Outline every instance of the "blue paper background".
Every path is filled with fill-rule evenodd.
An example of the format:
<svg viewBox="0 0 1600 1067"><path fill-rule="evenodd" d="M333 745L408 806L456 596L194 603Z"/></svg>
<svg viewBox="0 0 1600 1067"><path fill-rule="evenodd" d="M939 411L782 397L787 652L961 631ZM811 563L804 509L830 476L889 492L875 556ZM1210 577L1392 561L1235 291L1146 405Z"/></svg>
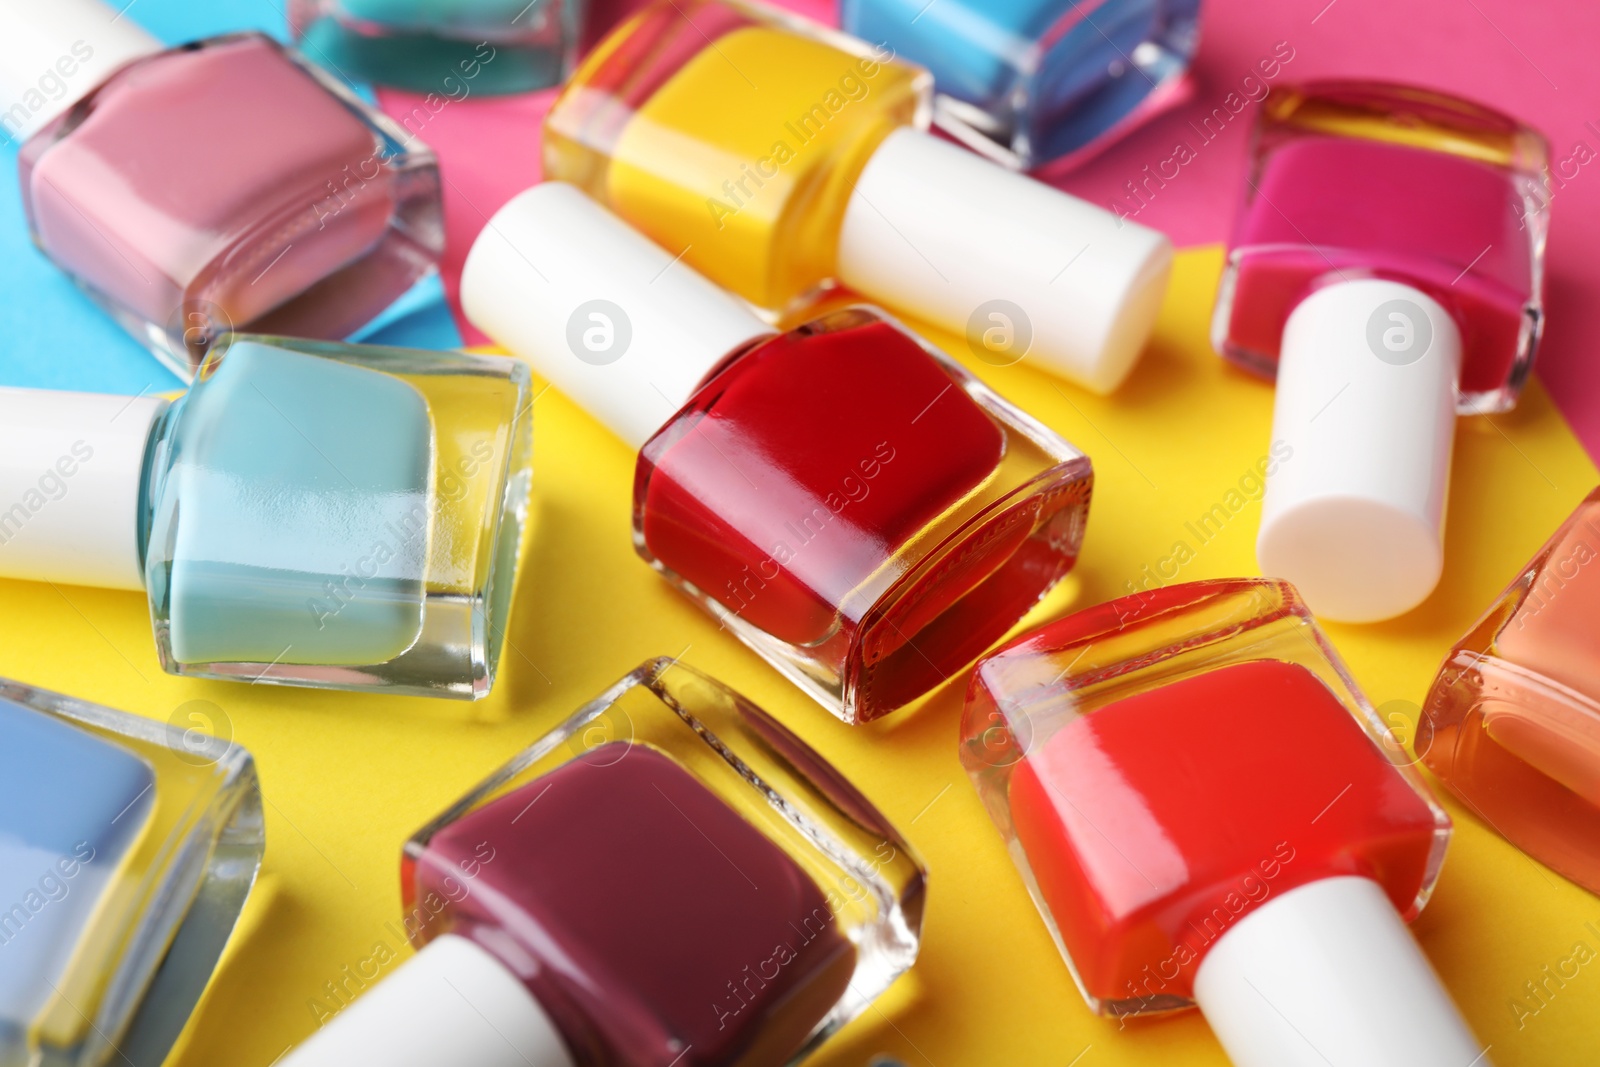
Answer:
<svg viewBox="0 0 1600 1067"><path fill-rule="evenodd" d="M0 252L0 384L123 394L181 389L182 383L102 312L34 247L29 237L15 172L18 144L7 141L0 162ZM282 39L287 35L284 9L269 0L134 0L124 14L170 44L242 29L262 29ZM424 281L380 320L357 336L362 341L427 348L448 348L460 345L461 340L436 277Z"/></svg>

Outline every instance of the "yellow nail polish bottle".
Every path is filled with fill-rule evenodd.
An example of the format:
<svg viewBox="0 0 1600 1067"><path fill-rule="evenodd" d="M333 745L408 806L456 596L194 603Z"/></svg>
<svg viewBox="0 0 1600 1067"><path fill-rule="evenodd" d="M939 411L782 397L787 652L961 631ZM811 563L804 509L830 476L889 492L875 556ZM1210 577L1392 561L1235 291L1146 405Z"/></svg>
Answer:
<svg viewBox="0 0 1600 1067"><path fill-rule="evenodd" d="M658 0L612 32L585 60L550 112L545 131L545 176L576 184L684 262L775 318L802 308L823 290L840 283L913 319L968 336L984 358L1007 363L1032 354L1045 368L1103 392L1120 383L1142 348L1165 286L1171 251L1164 236L998 166L929 133L932 81L926 70L898 59L887 45L870 44L744 0Z"/></svg>

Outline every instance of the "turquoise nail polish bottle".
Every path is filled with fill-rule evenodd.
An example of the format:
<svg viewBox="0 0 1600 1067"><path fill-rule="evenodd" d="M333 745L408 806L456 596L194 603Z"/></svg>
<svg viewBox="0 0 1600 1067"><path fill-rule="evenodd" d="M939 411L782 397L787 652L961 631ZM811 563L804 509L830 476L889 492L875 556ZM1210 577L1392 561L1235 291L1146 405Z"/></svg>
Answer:
<svg viewBox="0 0 1600 1067"><path fill-rule="evenodd" d="M492 95L525 92L562 83L574 65L584 3L580 0L290 0L287 14L297 45L308 56L348 77L430 94L439 99L459 100L474 94Z"/></svg>
<svg viewBox="0 0 1600 1067"><path fill-rule="evenodd" d="M177 674L346 689L379 688L418 695L481 697L491 689L525 518L529 478L528 372L519 362L498 358L231 334L206 359L189 394L177 401L0 389L0 440L11 456L0 468L0 499L19 498L22 509L0 515L0 574L147 590L162 666Z"/></svg>

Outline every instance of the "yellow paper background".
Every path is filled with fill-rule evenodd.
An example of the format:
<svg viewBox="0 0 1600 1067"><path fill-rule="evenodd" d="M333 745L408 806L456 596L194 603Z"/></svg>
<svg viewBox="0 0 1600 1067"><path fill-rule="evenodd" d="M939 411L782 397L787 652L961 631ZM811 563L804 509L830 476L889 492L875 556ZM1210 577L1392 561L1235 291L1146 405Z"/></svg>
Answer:
<svg viewBox="0 0 1600 1067"><path fill-rule="evenodd" d="M919 848L932 873L923 951L915 969L814 1059L817 1064L862 1067L881 1053L915 1066L1226 1064L1197 1014L1119 1025L1086 1011L957 760L956 740L964 678L887 722L854 729L835 721L692 607L636 559L629 538L633 455L553 390L536 401L534 515L496 692L478 705L183 680L160 672L141 595L0 581L0 674L163 720L196 698L220 708L222 729L255 753L265 791L268 846L261 879L220 968L170 1067L266 1066L317 1026L318 1011L338 1006L327 991L385 948L400 958L398 862L401 841L504 760L646 657L678 654L771 710L851 776ZM1098 485L1078 570L1028 624L1119 595L1183 539L1198 550L1175 580L1254 574L1255 501L1203 546L1185 528L1235 487L1269 446L1271 386L1230 369L1211 353L1206 334L1222 253L1213 248L1182 253L1154 342L1127 386L1112 398L1096 398L1021 365L995 369L972 358L961 338L933 335L965 365L1094 457ZM1526 858L1447 798L1458 825L1437 893L1414 930L1495 1062L1503 1066L1594 1063L1593 1024L1600 1015L1600 961L1534 1000L1527 991L1581 942L1600 951L1600 901ZM1445 573L1438 592L1417 611L1383 625L1325 627L1375 706L1412 716L1445 651L1596 481L1596 469L1536 381L1514 414L1462 421L1457 435Z"/></svg>

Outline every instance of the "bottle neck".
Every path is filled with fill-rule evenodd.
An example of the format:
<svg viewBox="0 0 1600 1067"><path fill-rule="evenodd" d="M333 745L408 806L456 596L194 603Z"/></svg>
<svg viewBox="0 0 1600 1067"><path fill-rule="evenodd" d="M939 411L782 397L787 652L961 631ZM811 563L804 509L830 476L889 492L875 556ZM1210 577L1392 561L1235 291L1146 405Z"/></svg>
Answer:
<svg viewBox="0 0 1600 1067"><path fill-rule="evenodd" d="M905 316L971 338L991 326L1004 326L1011 335L1010 354L1101 394L1114 390L1131 370L1152 331L1165 292L1172 259L1172 245L1164 235L1028 177L1004 169L955 144L911 126L895 129L874 151L854 184L838 239L838 279L851 289Z"/></svg>
<svg viewBox="0 0 1600 1067"><path fill-rule="evenodd" d="M160 463L152 448L157 424L165 422L169 403L157 397L130 397L0 387L0 576L110 588L142 590L146 504L159 479Z"/></svg>
<svg viewBox="0 0 1600 1067"><path fill-rule="evenodd" d="M457 934L445 934L428 943L396 972L368 991L279 1063L284 1067L341 1067L361 1063L379 1063L391 1067L431 1067L446 1063L474 1064L478 1067L574 1067L574 1061L558 1029L540 1004L509 969L477 943Z"/></svg>
<svg viewBox="0 0 1600 1067"><path fill-rule="evenodd" d="M1339 876L1301 885L1263 903L1222 935L1199 963L1194 998L1236 1067L1326 1067L1328 1063L1386 1067L1459 1067L1488 1064L1486 1057L1382 887L1366 877Z"/></svg>
<svg viewBox="0 0 1600 1067"><path fill-rule="evenodd" d="M20 144L51 123L126 63L163 51L165 46L122 12L97 0L50 0L46 3L0 5L0 127L9 138Z"/></svg>
<svg viewBox="0 0 1600 1067"><path fill-rule="evenodd" d="M1291 580L1318 617L1345 622L1370 622L1393 617L1418 605L1434 589L1443 567L1442 532L1456 418L1456 393L1463 348L1461 329L1446 309L1420 290L1388 279L1356 278L1324 286L1298 303L1284 326L1276 383L1272 440L1289 457L1267 479L1256 553L1263 572Z"/></svg>
<svg viewBox="0 0 1600 1067"><path fill-rule="evenodd" d="M547 181L515 197L497 213L474 244L463 268L460 293L467 319L511 353L528 361L535 371L637 451L740 349L772 333L771 327L726 292L720 290L571 185Z"/></svg>

